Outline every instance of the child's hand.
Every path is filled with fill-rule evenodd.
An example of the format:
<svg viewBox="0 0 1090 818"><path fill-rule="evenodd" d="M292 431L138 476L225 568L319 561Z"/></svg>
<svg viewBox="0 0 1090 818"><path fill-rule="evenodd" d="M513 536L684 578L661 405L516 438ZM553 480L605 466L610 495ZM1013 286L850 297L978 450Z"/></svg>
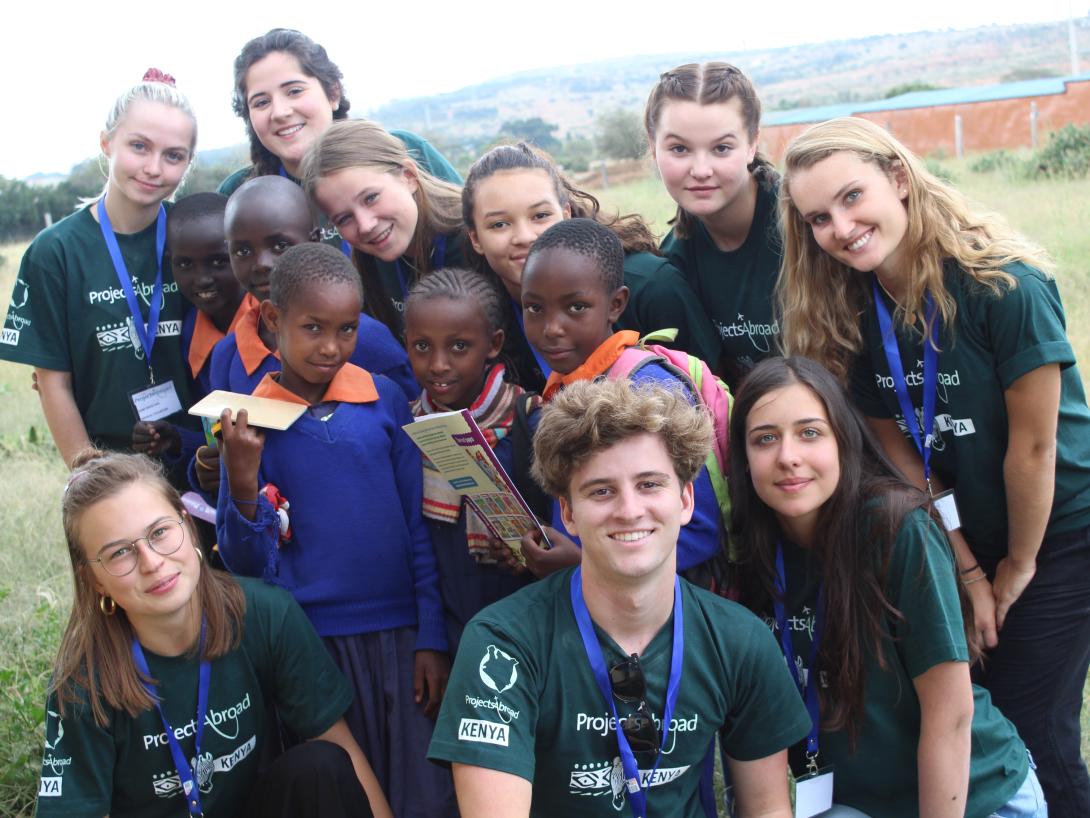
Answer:
<svg viewBox="0 0 1090 818"><path fill-rule="evenodd" d="M521 549L528 569L539 578L543 578L559 570L580 564L581 558L581 549L569 538L550 526L542 526L552 546L549 550L545 549L539 543L542 535L536 529L528 532L521 537Z"/></svg>
<svg viewBox="0 0 1090 818"><path fill-rule="evenodd" d="M213 496L218 494L220 482L220 449L208 446L201 446L196 453L194 469L198 483L202 490Z"/></svg>
<svg viewBox="0 0 1090 818"><path fill-rule="evenodd" d="M489 555L499 570L518 575L526 572L527 568L524 564L520 563L511 549L505 542L494 536L489 536L487 544Z"/></svg>
<svg viewBox="0 0 1090 818"><path fill-rule="evenodd" d="M221 454L224 460L231 495L243 516L251 520L255 518L258 492L257 478L265 436L259 429L248 425L246 409L240 410L236 421L231 420L231 409L225 409L220 418L222 435Z"/></svg>
<svg viewBox="0 0 1090 818"><path fill-rule="evenodd" d="M419 650L415 652L414 675L413 679L415 700L417 704L424 703L425 715L433 720L437 717L442 698L445 692L450 672L450 657L444 652L432 650Z"/></svg>
<svg viewBox="0 0 1090 818"><path fill-rule="evenodd" d="M176 453L180 450L181 444L180 436L176 428L171 424L165 421L154 421L150 422L138 421L133 428L132 447L135 452L157 457L170 453Z"/></svg>

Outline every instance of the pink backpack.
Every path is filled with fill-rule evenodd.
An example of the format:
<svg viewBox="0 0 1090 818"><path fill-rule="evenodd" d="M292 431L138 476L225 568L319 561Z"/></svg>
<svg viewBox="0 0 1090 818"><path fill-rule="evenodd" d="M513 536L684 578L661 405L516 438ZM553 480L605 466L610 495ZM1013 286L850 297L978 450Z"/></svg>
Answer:
<svg viewBox="0 0 1090 818"><path fill-rule="evenodd" d="M611 379L630 378L643 367L652 364L660 365L688 386L695 400L709 408L714 426L714 444L705 463L719 506L725 530L729 525L731 503L726 478L729 467L729 418L733 400L728 387L722 380L713 374L705 362L683 351L667 348L653 341L674 341L677 329L667 329L647 334L635 345L624 350L606 375Z"/></svg>

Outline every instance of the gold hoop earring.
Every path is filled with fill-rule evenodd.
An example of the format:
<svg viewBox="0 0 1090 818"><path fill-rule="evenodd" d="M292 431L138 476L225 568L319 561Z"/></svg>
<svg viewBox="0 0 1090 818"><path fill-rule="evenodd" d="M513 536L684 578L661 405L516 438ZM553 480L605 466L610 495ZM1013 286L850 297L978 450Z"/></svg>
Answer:
<svg viewBox="0 0 1090 818"><path fill-rule="evenodd" d="M101 595L99 599L99 607L103 615L108 617L113 616L116 612L116 602L110 597L103 595Z"/></svg>
<svg viewBox="0 0 1090 818"><path fill-rule="evenodd" d="M200 562L203 563L204 559L204 555L203 551L200 546L195 544L194 547Z"/></svg>

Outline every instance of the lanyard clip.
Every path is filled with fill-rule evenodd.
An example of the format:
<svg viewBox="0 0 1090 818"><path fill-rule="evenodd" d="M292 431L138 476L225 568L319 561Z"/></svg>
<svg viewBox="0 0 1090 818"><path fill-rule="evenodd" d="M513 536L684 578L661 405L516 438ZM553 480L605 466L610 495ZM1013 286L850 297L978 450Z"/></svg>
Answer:
<svg viewBox="0 0 1090 818"><path fill-rule="evenodd" d="M932 486L929 476L926 479L926 486L929 498L933 500L935 495Z"/></svg>
<svg viewBox="0 0 1090 818"><path fill-rule="evenodd" d="M807 760L807 768L808 774L817 775L819 771L817 760L817 752L810 753L808 752L806 756Z"/></svg>

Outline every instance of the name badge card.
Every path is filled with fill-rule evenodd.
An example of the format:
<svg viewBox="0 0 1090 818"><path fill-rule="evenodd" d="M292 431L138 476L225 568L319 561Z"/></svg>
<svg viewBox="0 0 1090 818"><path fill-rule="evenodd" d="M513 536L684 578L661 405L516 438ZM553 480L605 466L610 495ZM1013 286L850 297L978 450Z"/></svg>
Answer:
<svg viewBox="0 0 1090 818"><path fill-rule="evenodd" d="M826 767L815 773L810 773L796 779L795 792L795 818L810 818L832 808L833 799L833 767Z"/></svg>
<svg viewBox="0 0 1090 818"><path fill-rule="evenodd" d="M135 390L129 394L129 399L138 420L145 422L157 421L167 417L183 409L173 381L166 381L158 383L154 383L147 387Z"/></svg>
<svg viewBox="0 0 1090 818"><path fill-rule="evenodd" d="M951 532L961 528L960 517L952 488L935 495L932 499L933 506L938 514L946 531Z"/></svg>

